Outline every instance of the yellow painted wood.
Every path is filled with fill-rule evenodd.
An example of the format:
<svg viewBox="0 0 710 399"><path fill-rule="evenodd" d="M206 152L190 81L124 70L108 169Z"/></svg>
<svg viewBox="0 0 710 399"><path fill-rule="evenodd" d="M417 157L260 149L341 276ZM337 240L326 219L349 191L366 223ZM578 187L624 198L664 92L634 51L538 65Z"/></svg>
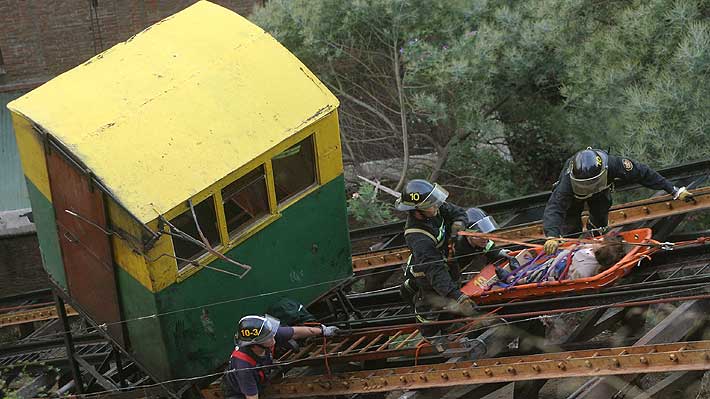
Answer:
<svg viewBox="0 0 710 399"><path fill-rule="evenodd" d="M145 253L148 263L148 268L151 278L153 288L152 289L153 292L158 292L175 283L178 275L177 268L177 263L174 257L174 250L171 237L163 233L155 243L153 247ZM157 220L148 224L148 227L154 231L158 231L157 224Z"/></svg>
<svg viewBox="0 0 710 399"><path fill-rule="evenodd" d="M44 144L41 140L40 136L35 132L28 120L17 114L11 113L19 153L24 174L50 203L52 202L51 192L46 164Z"/></svg>
<svg viewBox="0 0 710 399"><path fill-rule="evenodd" d="M343 174L342 153L337 111L333 111L328 117L322 119L311 127L313 130L317 131L316 138L316 148L318 155L318 164L319 180L322 185Z"/></svg>
<svg viewBox="0 0 710 399"><path fill-rule="evenodd" d="M121 43L10 103L9 108L33 121L57 138L92 170L130 212L145 224L199 193L336 109L339 102L303 64L265 32L235 13L212 3L201 1L143 31L125 43Z"/></svg>
<svg viewBox="0 0 710 399"><path fill-rule="evenodd" d="M141 238L142 228L138 222L112 200L106 199L108 216L113 230L118 232L111 236L111 240L114 262L147 289L153 291L153 283L148 268L148 264L142 253L142 247Z"/></svg>

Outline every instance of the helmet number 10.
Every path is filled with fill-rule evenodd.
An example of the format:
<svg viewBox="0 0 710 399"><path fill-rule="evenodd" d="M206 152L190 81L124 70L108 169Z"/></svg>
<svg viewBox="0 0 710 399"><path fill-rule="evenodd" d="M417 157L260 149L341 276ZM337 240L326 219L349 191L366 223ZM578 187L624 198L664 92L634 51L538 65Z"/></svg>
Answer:
<svg viewBox="0 0 710 399"><path fill-rule="evenodd" d="M419 201L420 199L420 193L416 192L414 192L409 194L411 202L412 201Z"/></svg>
<svg viewBox="0 0 710 399"><path fill-rule="evenodd" d="M259 330L255 328L251 329L243 329L240 331L242 336L249 337L254 336L258 336L259 334Z"/></svg>

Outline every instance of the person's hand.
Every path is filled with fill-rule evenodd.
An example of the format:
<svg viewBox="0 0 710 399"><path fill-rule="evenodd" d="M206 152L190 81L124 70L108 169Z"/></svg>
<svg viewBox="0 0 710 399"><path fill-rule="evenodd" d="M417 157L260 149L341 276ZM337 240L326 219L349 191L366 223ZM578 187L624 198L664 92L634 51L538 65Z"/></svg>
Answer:
<svg viewBox="0 0 710 399"><path fill-rule="evenodd" d="M691 192L686 189L686 187L680 187L682 188L677 188L674 190L673 197L674 200L678 199L682 200L686 202L689 202L693 200L694 196Z"/></svg>
<svg viewBox="0 0 710 399"><path fill-rule="evenodd" d="M456 302L459 304L466 302L471 300L469 296L465 294L462 293L458 298Z"/></svg>
<svg viewBox="0 0 710 399"><path fill-rule="evenodd" d="M329 326L321 325L322 333L322 335L326 337L330 337L336 335L340 329L336 326Z"/></svg>
<svg viewBox="0 0 710 399"><path fill-rule="evenodd" d="M455 237L456 236L458 232L465 230L465 224L461 221L456 221L452 223L451 230L451 235Z"/></svg>
<svg viewBox="0 0 710 399"><path fill-rule="evenodd" d="M499 250L499 256L507 258L511 258L513 256L509 254L512 252L510 249L505 249L505 248Z"/></svg>
<svg viewBox="0 0 710 399"><path fill-rule="evenodd" d="M554 238L550 238L545 242L543 247L546 254L554 254L557 250L560 244L559 240Z"/></svg>
<svg viewBox="0 0 710 399"><path fill-rule="evenodd" d="M451 304L454 306L447 306L446 309L452 313L463 315L468 317L473 316L476 312L477 306L473 300L468 296L462 293L457 300L455 304Z"/></svg>

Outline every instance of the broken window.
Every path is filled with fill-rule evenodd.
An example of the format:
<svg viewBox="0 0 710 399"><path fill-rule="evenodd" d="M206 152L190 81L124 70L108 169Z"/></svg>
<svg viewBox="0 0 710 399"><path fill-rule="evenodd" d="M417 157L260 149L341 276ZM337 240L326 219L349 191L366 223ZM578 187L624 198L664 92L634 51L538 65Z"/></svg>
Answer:
<svg viewBox="0 0 710 399"><path fill-rule="evenodd" d="M220 244L219 232L213 197L210 197L194 206L195 215L200 228L212 248ZM190 264L191 261L196 259L208 251L202 246L183 238L173 236L173 244L179 270ZM199 241L202 241L190 209L170 221L170 223L184 233Z"/></svg>
<svg viewBox="0 0 710 399"><path fill-rule="evenodd" d="M316 183L316 175L314 151L313 137L310 136L297 144L284 151L272 159L273 171L277 202L281 203L310 187Z"/></svg>
<svg viewBox="0 0 710 399"><path fill-rule="evenodd" d="M264 167L260 166L222 189L222 194L226 223L230 238L234 237L244 230L255 221L264 216L269 214L269 208L265 174Z"/></svg>

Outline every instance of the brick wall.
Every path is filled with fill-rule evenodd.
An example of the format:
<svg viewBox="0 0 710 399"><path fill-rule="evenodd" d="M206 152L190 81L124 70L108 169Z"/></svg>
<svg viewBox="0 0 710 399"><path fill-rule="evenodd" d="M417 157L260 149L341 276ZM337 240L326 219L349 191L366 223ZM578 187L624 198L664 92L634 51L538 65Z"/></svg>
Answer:
<svg viewBox="0 0 710 399"><path fill-rule="evenodd" d="M128 38L154 23L193 4L197 0L0 0L0 52L5 64L0 66L6 72L0 75L0 91L14 90L20 87L31 87L64 72L85 61L96 54ZM263 4L263 0L214 0L212 1L245 16L258 4Z"/></svg>
<svg viewBox="0 0 710 399"><path fill-rule="evenodd" d="M42 266L41 256L39 250L37 238L35 234L28 234L17 236L0 238L0 297L47 288L49 287L48 277Z"/></svg>

